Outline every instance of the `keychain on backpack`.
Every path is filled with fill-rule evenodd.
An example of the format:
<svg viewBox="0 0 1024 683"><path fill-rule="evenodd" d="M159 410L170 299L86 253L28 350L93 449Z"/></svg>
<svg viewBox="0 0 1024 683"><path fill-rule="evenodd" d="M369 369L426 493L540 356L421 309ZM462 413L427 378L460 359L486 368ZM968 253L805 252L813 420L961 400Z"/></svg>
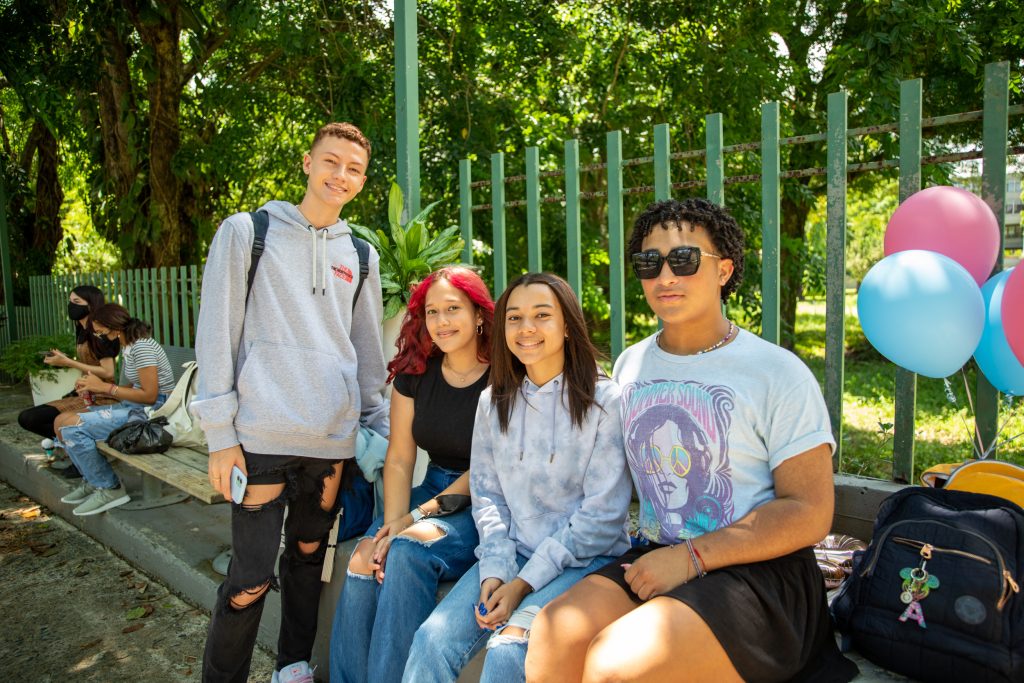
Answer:
<svg viewBox="0 0 1024 683"><path fill-rule="evenodd" d="M907 607L899 618L900 623L909 620L916 621L921 628L927 628L920 602L928 596L931 590L939 588L940 583L938 577L930 574L926 569L927 562L931 559L932 545L925 544L920 551L922 558L920 567L907 567L900 570L900 576L904 579L900 599Z"/></svg>

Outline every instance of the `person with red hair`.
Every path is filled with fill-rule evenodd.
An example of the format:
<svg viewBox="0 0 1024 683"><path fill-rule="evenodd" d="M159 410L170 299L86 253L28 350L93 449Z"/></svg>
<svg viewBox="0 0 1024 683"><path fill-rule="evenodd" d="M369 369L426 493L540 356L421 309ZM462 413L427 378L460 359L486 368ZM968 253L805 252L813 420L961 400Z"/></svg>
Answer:
<svg viewBox="0 0 1024 683"><path fill-rule="evenodd" d="M415 631L434 609L439 582L458 580L474 562L478 536L470 508L469 465L475 415L479 396L489 382L490 352L494 305L485 284L473 270L454 265L431 273L413 290L397 343L398 352L388 366L388 381L394 380L390 419L391 429L384 470L384 512L353 551L344 585L336 609L330 647L331 683L354 682L399 683ZM426 451L430 460L423 483L416 487L411 486L418 446Z"/></svg>

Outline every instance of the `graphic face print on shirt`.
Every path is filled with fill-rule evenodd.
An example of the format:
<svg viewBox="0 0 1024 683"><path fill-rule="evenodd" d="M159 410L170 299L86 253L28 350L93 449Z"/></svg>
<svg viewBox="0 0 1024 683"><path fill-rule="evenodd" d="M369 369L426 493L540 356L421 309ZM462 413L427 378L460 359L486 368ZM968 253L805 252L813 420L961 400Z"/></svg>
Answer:
<svg viewBox="0 0 1024 683"><path fill-rule="evenodd" d="M640 498L640 524L642 533L652 541L669 544L697 536L729 524L732 520L734 506L728 447L728 433L734 401L732 391L723 386L663 380L654 380L626 385L622 395L623 425L627 456Z"/></svg>

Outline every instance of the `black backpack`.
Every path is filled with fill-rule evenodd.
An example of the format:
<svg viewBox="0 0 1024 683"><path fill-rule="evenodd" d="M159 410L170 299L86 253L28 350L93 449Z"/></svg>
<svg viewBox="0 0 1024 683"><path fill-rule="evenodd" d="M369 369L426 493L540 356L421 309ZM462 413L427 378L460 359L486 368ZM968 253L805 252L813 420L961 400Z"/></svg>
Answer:
<svg viewBox="0 0 1024 683"><path fill-rule="evenodd" d="M252 247L250 268L248 272L246 301L252 288L258 264L265 248L267 235L269 227L269 213L263 209L249 214L252 220L254 229L254 238ZM352 305L354 309L364 282L369 272L369 244L353 234L350 236L357 251L359 262L359 277L357 282Z"/></svg>
<svg viewBox="0 0 1024 683"><path fill-rule="evenodd" d="M1024 597L1020 593L1024 563L1024 509L1005 499L983 494L910 486L885 499L879 510L869 548L855 555L852 574L832 604L832 611L846 642L870 660L887 669L922 681L1024 682Z"/></svg>

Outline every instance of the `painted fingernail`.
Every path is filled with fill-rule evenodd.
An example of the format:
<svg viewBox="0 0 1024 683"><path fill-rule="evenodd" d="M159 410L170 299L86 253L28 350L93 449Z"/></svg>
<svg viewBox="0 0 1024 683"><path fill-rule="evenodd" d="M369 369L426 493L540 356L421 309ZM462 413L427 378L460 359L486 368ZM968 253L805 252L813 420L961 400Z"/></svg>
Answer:
<svg viewBox="0 0 1024 683"><path fill-rule="evenodd" d="M624 570L627 570L632 566L631 563L625 563L620 565Z"/></svg>
<svg viewBox="0 0 1024 683"><path fill-rule="evenodd" d="M484 616L488 614L488 611L483 602L481 602L478 607L477 610L480 615L480 616Z"/></svg>

